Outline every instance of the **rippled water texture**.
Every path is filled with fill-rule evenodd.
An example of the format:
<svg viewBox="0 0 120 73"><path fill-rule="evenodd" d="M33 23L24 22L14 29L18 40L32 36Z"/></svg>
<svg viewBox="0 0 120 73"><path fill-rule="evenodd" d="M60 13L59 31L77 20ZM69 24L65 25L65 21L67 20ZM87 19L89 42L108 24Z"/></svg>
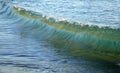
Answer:
<svg viewBox="0 0 120 73"><path fill-rule="evenodd" d="M120 67L116 64L120 63L120 34L119 25L120 27L119 18L119 12L117 8L119 8L120 6L116 4L118 4L119 0L115 0L115 1L112 0L108 2L108 1L101 0L101 2L92 0L93 5L89 4L90 0L75 0L77 1L67 0L64 1L60 0L20 0L12 2L12 1L8 3L1 0L0 1L0 73L120 73ZM113 26L118 27L118 29L108 28L110 27L101 28L94 26L89 27L88 25L84 26L83 27L84 23L97 23L94 25L104 24L113 27ZM71 23L67 21L57 21L55 20L63 18L73 21L78 21L83 22L83 23L82 27L81 25L78 26L79 23ZM45 16L51 17L53 18L48 18ZM92 20L97 19L94 21ZM106 3L108 4L103 4ZM90 6L91 8L88 7ZM110 7L105 7L108 6ZM76 24L78 25L73 25Z"/></svg>
<svg viewBox="0 0 120 73"><path fill-rule="evenodd" d="M120 0L25 0L27 1L22 0L18 0L13 3L16 4L18 6L25 7L23 8L29 9L34 11L39 12L45 15L56 18L57 19L63 19L63 18L71 21L75 21L85 23L97 25L106 26L104 25L109 26L120 27Z"/></svg>

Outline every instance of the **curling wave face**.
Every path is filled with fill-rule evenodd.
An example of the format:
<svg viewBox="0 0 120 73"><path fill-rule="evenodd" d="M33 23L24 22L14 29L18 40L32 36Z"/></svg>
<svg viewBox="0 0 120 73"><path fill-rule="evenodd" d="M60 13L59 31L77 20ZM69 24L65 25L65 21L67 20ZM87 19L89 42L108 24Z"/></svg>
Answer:
<svg viewBox="0 0 120 73"><path fill-rule="evenodd" d="M56 20L53 18L48 17L38 13L36 13L32 11L26 10L26 9L14 6L13 9L18 14L23 16L23 18L28 19L29 19L31 23L31 19L33 22L32 22L33 24L22 27L23 33L26 34L28 34L29 31L29 33L36 36L40 38L43 38L49 42L60 47L66 48L70 48L66 51L73 53L74 53L75 57L79 57L84 55L86 57L92 58L96 58L107 61L112 62L119 62L120 60L120 29L115 29L108 27L101 27L101 28L97 26L91 26L78 23L74 22L69 22L65 20ZM29 29L24 29L27 27ZM25 32L28 31L28 32L27 33ZM73 52L71 51L74 50Z"/></svg>
<svg viewBox="0 0 120 73"><path fill-rule="evenodd" d="M66 20L63 19L59 20L44 15L44 14L37 12L39 13L17 6L13 6L11 3L0 1L0 73L39 73L43 72L56 73L107 73L120 73L120 67L115 63L120 63L120 49L119 28L94 26L92 25L85 24L74 22L70 22Z"/></svg>
<svg viewBox="0 0 120 73"><path fill-rule="evenodd" d="M39 39L43 39L51 43L56 47L62 48L66 48L66 52L69 52L70 55L71 53L74 58L81 58L83 55L85 59L96 60L101 61L101 60L110 62L114 62L119 63L120 61L120 29L118 28L105 27L101 27L93 25L92 26L75 22L70 22L66 20L56 20L53 18L45 16L39 13L34 12L20 7L14 6L10 8L9 6L5 6L5 3L2 3L2 10L0 13L0 14L7 13L9 17L10 16L16 16L20 17L20 22L24 22L24 25L20 25L21 34L24 36L28 35L28 34L32 36L36 37Z"/></svg>

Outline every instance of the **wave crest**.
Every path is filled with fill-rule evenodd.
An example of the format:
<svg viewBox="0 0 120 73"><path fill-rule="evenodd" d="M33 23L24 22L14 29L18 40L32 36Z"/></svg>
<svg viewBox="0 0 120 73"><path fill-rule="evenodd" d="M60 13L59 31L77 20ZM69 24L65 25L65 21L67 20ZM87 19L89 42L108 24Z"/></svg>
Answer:
<svg viewBox="0 0 120 73"><path fill-rule="evenodd" d="M22 23L22 25L18 25L20 29L20 32L22 36L27 36L29 35L35 37L37 40L42 39L43 39L49 42L55 46L56 47L61 48L65 48L66 53L70 53L68 54L74 56L74 58L82 58L80 57L88 58L94 60L102 60L110 62L115 62L119 63L120 61L120 29L115 29L108 27L102 27L100 28L99 26L87 25L81 23L75 22L70 22L66 20L62 19L63 20L57 20L53 18L47 16L41 15L43 14L38 13L15 6L12 7L14 8L8 7L8 8L6 7L2 8L2 11L0 11L1 14L0 15L4 15L12 17L17 16L18 16L18 21L15 22L18 23Z"/></svg>

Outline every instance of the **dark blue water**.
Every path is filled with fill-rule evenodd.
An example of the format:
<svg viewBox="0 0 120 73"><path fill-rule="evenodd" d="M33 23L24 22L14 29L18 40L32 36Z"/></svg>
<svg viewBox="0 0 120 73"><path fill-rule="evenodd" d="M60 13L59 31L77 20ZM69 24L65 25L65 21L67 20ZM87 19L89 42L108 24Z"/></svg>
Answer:
<svg viewBox="0 0 120 73"><path fill-rule="evenodd" d="M65 52L65 48L61 48L55 47L50 43L44 40L38 39L39 36L43 35L42 34L38 36L35 39L34 35L28 34L26 34L30 31L26 31L31 29L32 33L36 33L31 28L27 28L27 26L32 27L32 24L37 22L34 22L34 20L31 20L18 15L13 12L11 14L11 9L12 5L16 5L36 11L51 17L53 17L57 19L67 19L73 21L77 21L85 23L96 23L95 25L100 23L101 24L105 24L109 26L114 26L114 25L118 27L120 26L119 21L119 14L120 14L117 8L120 8L119 3L118 5L119 0L112 1L105 1L103 0L100 2L96 0L91 0L93 1L87 0L75 0L77 1L68 0L64 1L60 0L35 0L30 0L22 1L24 0L19 0L17 1L11 2L11 4L6 3L2 2L0 4L0 73L119 73L120 71L119 72L120 69L118 65L113 64L109 63L93 62L86 60L74 58L72 58L72 53L68 54L70 52ZM47 33L46 30L45 33ZM24 31L25 33L22 32Z"/></svg>

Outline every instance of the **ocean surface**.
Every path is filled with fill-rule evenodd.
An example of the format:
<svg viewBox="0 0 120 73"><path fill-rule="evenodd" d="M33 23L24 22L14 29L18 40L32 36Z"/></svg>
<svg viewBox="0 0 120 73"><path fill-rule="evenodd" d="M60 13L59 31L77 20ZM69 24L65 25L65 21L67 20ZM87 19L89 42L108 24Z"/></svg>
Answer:
<svg viewBox="0 0 120 73"><path fill-rule="evenodd" d="M0 0L0 73L120 73L120 4L120 0Z"/></svg>

